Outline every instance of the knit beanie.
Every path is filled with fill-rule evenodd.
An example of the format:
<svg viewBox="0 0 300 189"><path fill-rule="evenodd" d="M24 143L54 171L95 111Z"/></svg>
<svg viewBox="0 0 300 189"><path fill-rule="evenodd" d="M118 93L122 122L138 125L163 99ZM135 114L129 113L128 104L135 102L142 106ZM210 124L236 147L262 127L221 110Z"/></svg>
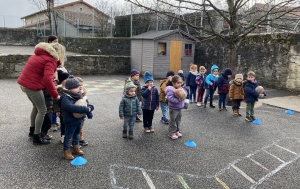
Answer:
<svg viewBox="0 0 300 189"><path fill-rule="evenodd" d="M144 82L145 84L150 81L154 81L154 79L152 75L151 76L150 72L146 71L144 73Z"/></svg>
<svg viewBox="0 0 300 189"><path fill-rule="evenodd" d="M168 71L166 75L166 77L173 76L175 75L173 71Z"/></svg>
<svg viewBox="0 0 300 189"><path fill-rule="evenodd" d="M235 77L235 79L239 79L243 80L243 75L241 74L236 74Z"/></svg>
<svg viewBox="0 0 300 189"><path fill-rule="evenodd" d="M140 73L138 70L134 69L132 69L130 73L130 75L131 77L137 74L141 74Z"/></svg>
<svg viewBox="0 0 300 189"><path fill-rule="evenodd" d="M226 76L231 75L232 75L232 73L231 69L227 68L224 70L224 75L228 75Z"/></svg>
<svg viewBox="0 0 300 189"><path fill-rule="evenodd" d="M179 69L178 74L181 73L183 74L183 70L180 70Z"/></svg>
<svg viewBox="0 0 300 189"><path fill-rule="evenodd" d="M69 74L68 73L61 70L57 70L58 79L59 83L61 83L69 77Z"/></svg>
<svg viewBox="0 0 300 189"><path fill-rule="evenodd" d="M129 83L126 83L125 87L126 93L129 89L133 88L137 88L136 87L133 82L128 82Z"/></svg>
<svg viewBox="0 0 300 189"><path fill-rule="evenodd" d="M77 79L72 75L70 75L67 79L66 81L65 88L69 90L72 89L76 88L80 86L81 86L79 80Z"/></svg>

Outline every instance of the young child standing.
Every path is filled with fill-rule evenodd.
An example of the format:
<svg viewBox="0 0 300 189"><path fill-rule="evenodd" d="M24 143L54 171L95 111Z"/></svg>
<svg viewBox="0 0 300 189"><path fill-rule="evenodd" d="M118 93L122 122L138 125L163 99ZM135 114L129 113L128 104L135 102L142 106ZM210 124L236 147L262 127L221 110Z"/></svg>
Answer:
<svg viewBox="0 0 300 189"><path fill-rule="evenodd" d="M133 139L133 132L136 116L141 117L142 112L140 103L135 93L136 91L136 87L132 82L128 82L125 87L125 92L124 96L123 96L119 106L119 115L120 119L124 120L123 129L123 138L126 138ZM127 134L127 130L129 129L128 136Z"/></svg>
<svg viewBox="0 0 300 189"><path fill-rule="evenodd" d="M162 80L160 80L159 98L159 103L161 108L162 114L161 122L168 124L169 122L168 116L167 116L169 108L166 102L166 96L164 91L167 86L167 83L169 83L174 75L175 75L173 71L168 71L166 75L166 79Z"/></svg>
<svg viewBox="0 0 300 189"><path fill-rule="evenodd" d="M154 127L153 129L152 123L154 112L154 110L158 110L159 106L159 96L157 88L153 85L153 80L154 82L153 76L147 71L145 71L144 76L144 80L145 86L143 86L142 91L142 102L143 118L144 128L146 133L154 132Z"/></svg>
<svg viewBox="0 0 300 189"><path fill-rule="evenodd" d="M207 76L205 80L206 88L206 93L204 103L204 108L206 108L208 97L210 97L210 106L211 108L215 108L214 104L213 106L213 101L214 93L217 87L217 81L219 76L218 75L219 71L219 67L217 65L213 65L211 68L211 73Z"/></svg>
<svg viewBox="0 0 300 189"><path fill-rule="evenodd" d="M168 101L169 110L170 118L169 128L169 132L168 136L172 139L174 140L177 139L182 136L181 132L180 131L181 122L182 114L181 109L185 108L184 107L184 100L186 99L178 99L175 95L174 93L175 89L181 88L183 82L181 77L179 75L175 75L172 79L172 86L170 86L166 87L165 91Z"/></svg>
<svg viewBox="0 0 300 189"><path fill-rule="evenodd" d="M75 105L75 102L80 99L82 99L81 88L80 82L73 76L69 76L69 77L66 81L64 94L61 98L61 106L62 116L64 121L65 127L65 134L63 147L63 151L64 151L63 155L65 159L70 160L74 159L74 157L71 152L70 149L70 141L72 138L72 143L75 155L82 155L85 153L80 149L79 142L79 136L82 123L82 122L84 118L83 117L79 118L75 118L72 113L88 113L92 111L92 107L86 106L88 107Z"/></svg>
<svg viewBox="0 0 300 189"><path fill-rule="evenodd" d="M189 87L189 99L190 103L194 102L195 103L197 102L196 95L197 85L195 81L196 79L197 74L198 76L197 65L192 63L190 65L190 70L187 76L186 81L186 86Z"/></svg>
<svg viewBox="0 0 300 189"><path fill-rule="evenodd" d="M236 74L235 76L235 80L231 81L231 83L229 91L229 97L232 102L233 116L241 116L240 112L239 111L241 102L244 98L243 78L243 75L241 74Z"/></svg>
<svg viewBox="0 0 300 189"><path fill-rule="evenodd" d="M204 66L200 66L199 68L199 72L197 76L196 75L196 79L195 81L197 85L198 91L197 102L197 106L202 106L203 104L203 95L204 97L205 88L206 70Z"/></svg>
<svg viewBox="0 0 300 189"><path fill-rule="evenodd" d="M227 67L218 79L217 83L218 87L219 101L218 106L219 104L219 111L225 110L226 111L227 111L226 106L226 98L229 91L229 80L231 77L232 73L231 69L228 68ZM223 105L223 109L222 107Z"/></svg>
<svg viewBox="0 0 300 189"><path fill-rule="evenodd" d="M125 93L126 89L126 83L131 82L133 82L136 87L136 92L135 92L137 97L140 103L142 101L141 88L140 81L139 83L140 72L138 70L134 69L132 69L130 73L130 77L129 77L125 79L124 90L123 92ZM142 121L137 115L136 118L136 122L142 122Z"/></svg>
<svg viewBox="0 0 300 189"><path fill-rule="evenodd" d="M250 122L254 120L255 120L254 113L254 106L256 101L258 101L258 97L263 97L264 95L265 94L260 94L255 91L255 89L258 85L255 79L255 74L253 71L249 71L247 74L247 80L244 84L244 88L246 105L246 116L245 120Z"/></svg>

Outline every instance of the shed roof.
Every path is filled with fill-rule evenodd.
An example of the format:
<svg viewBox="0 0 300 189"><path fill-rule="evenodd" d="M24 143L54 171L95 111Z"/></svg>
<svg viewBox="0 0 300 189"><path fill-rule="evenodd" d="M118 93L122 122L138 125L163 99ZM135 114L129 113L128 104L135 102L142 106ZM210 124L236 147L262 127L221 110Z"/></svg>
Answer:
<svg viewBox="0 0 300 189"><path fill-rule="evenodd" d="M144 33L131 37L131 39L144 39L155 40L171 35L175 33L179 33L182 36L184 36L196 42L197 40L196 38L185 32L179 29L175 29L177 30L168 30L154 31L154 30Z"/></svg>

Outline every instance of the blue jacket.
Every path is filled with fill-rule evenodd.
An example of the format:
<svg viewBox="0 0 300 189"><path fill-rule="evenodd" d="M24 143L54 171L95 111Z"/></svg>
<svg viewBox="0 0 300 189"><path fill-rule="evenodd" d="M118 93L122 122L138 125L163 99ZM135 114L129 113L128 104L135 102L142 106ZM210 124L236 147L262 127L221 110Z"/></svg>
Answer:
<svg viewBox="0 0 300 189"><path fill-rule="evenodd" d="M244 85L245 101L248 102L253 102L258 101L259 93L256 92L255 89L258 85L257 82L254 82L254 83L247 80L244 84Z"/></svg>
<svg viewBox="0 0 300 189"><path fill-rule="evenodd" d="M196 79L196 75L198 74L195 75L190 71L187 76L186 79L186 86L189 86L196 87L197 85L195 81Z"/></svg>
<svg viewBox="0 0 300 189"><path fill-rule="evenodd" d="M122 98L122 99L119 106L119 117L130 116L136 116L137 114L140 115L142 114L141 106L138 98L136 97L138 96L130 97L129 97L125 95Z"/></svg>
<svg viewBox="0 0 300 189"><path fill-rule="evenodd" d="M157 106L158 108L159 106L159 94L157 88L154 86L153 86L151 91L149 90L147 86L143 86L142 89L142 109L153 110L155 110Z"/></svg>
<svg viewBox="0 0 300 189"><path fill-rule="evenodd" d="M65 94L61 96L61 107L62 115L64 122L64 123L66 126L75 125L82 124L80 123L84 120L84 116L80 118L75 118L73 115L73 113L89 113L89 108L84 106L79 106L75 105L76 100L67 94Z"/></svg>
<svg viewBox="0 0 300 189"><path fill-rule="evenodd" d="M229 92L230 85L229 84L228 76L223 74L218 78L217 84L218 88L218 94L228 94Z"/></svg>
<svg viewBox="0 0 300 189"><path fill-rule="evenodd" d="M199 72L198 75L196 77L195 82L199 88L200 86L201 89L205 89L206 83L205 85L205 80L207 76L205 75L207 74L201 75Z"/></svg>
<svg viewBox="0 0 300 189"><path fill-rule="evenodd" d="M212 76L214 75L212 74L214 69L219 69L219 67L215 65L214 64L211 68L211 74L210 74L206 77L205 81L207 85L206 84L206 89L210 89L215 91L217 87L218 76L216 77Z"/></svg>

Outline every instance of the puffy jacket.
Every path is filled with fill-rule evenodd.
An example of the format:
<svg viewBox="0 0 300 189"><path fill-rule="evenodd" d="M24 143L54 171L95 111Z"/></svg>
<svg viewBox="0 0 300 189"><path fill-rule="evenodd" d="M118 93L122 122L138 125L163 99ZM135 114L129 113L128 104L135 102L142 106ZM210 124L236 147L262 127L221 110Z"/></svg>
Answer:
<svg viewBox="0 0 300 189"><path fill-rule="evenodd" d="M196 75L197 77L198 72L192 73L194 72L189 71L189 72L186 78L186 86L192 86L193 87L197 86L195 81L196 79Z"/></svg>
<svg viewBox="0 0 300 189"><path fill-rule="evenodd" d="M218 94L228 94L229 92L229 86L230 88L229 83L228 76L223 74L218 78L217 84L218 88Z"/></svg>
<svg viewBox="0 0 300 189"><path fill-rule="evenodd" d="M166 102L166 95L164 91L167 86L166 86L168 79L164 79L166 80L160 80L160 84L159 97L159 101L162 102Z"/></svg>
<svg viewBox="0 0 300 189"><path fill-rule="evenodd" d="M55 87L53 80L53 76L56 69L59 65L58 58L59 58L58 54L55 50L50 44L46 43L40 43L35 46L35 52L34 50L35 55L32 55L28 60L20 76L17 81L20 85L24 87L35 91L39 91L45 88L49 91L51 97L56 98L58 97L58 93Z"/></svg>
<svg viewBox="0 0 300 189"><path fill-rule="evenodd" d="M166 87L165 91L168 101L168 105L170 109L182 109L184 106L184 101L179 101L179 99L175 97L174 90L175 92L175 88L173 86L170 86Z"/></svg>
<svg viewBox="0 0 300 189"><path fill-rule="evenodd" d="M205 81L207 85L205 87L208 89L214 90L215 91L217 87L218 76L216 77L212 74L214 69L219 69L218 66L214 65L211 68L211 74L210 74L206 77Z"/></svg>
<svg viewBox="0 0 300 189"><path fill-rule="evenodd" d="M154 85L150 91L147 86L143 86L142 89L142 109L155 110L157 106L158 108L159 106L159 96L157 88Z"/></svg>
<svg viewBox="0 0 300 189"><path fill-rule="evenodd" d="M122 98L122 99L119 106L119 117L129 116L140 115L142 114L141 106L139 101L137 97L138 96L130 97L129 97L125 95Z"/></svg>
<svg viewBox="0 0 300 189"><path fill-rule="evenodd" d="M259 93L256 92L255 89L258 85L255 81L254 83L252 82L247 80L244 84L244 85L245 101L248 102L253 102L258 101Z"/></svg>
<svg viewBox="0 0 300 189"><path fill-rule="evenodd" d="M195 82L199 88L200 87L201 89L205 89L205 80L207 76L204 74L205 75L198 74L196 77Z"/></svg>
<svg viewBox="0 0 300 189"><path fill-rule="evenodd" d="M234 100L239 100L237 99L243 100L244 98L244 90L243 83L241 82L237 82L236 80L232 80L230 85L229 94L229 98L232 98Z"/></svg>

